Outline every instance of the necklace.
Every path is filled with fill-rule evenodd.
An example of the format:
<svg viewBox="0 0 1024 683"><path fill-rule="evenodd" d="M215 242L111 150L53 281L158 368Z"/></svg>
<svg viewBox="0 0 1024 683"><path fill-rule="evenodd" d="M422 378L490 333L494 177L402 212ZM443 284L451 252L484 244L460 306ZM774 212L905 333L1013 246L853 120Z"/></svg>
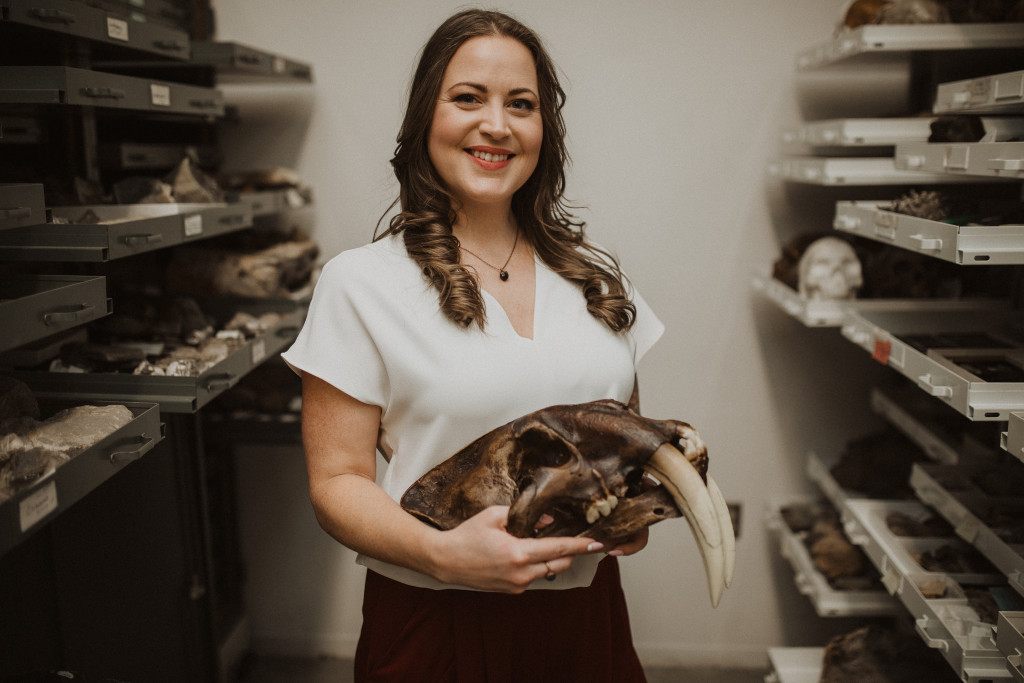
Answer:
<svg viewBox="0 0 1024 683"><path fill-rule="evenodd" d="M517 245L519 234L519 230L517 229L511 252L505 262L500 268L491 264L472 251L459 244L459 248L475 257L480 261L489 267L498 271L500 280L504 282L509 279L509 274L506 268L513 255Z"/></svg>

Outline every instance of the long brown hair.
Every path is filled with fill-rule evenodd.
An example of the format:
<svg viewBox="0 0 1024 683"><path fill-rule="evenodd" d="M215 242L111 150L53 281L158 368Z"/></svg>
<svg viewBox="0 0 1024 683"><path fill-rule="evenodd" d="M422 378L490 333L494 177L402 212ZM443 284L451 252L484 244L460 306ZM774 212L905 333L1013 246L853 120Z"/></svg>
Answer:
<svg viewBox="0 0 1024 683"><path fill-rule="evenodd" d="M472 37L499 36L516 39L530 51L536 64L543 132L542 144L536 170L512 198L512 211L518 225L539 256L553 271L580 286L589 312L615 332L631 328L637 311L625 292L624 278L614 257L584 239L585 224L572 215L564 198L565 170L569 157L565 144L565 126L561 111L566 100L553 65L538 36L523 24L503 13L473 9L454 14L437 29L424 47L411 86L408 104L391 163L401 188L395 203L402 209L390 221L388 229L374 239L402 233L407 251L439 294L439 305L445 316L460 326L485 325L485 309L479 287L472 273L460 263L458 243L451 230L456 218L455 201L431 163L428 151L428 137L445 70L459 47Z"/></svg>

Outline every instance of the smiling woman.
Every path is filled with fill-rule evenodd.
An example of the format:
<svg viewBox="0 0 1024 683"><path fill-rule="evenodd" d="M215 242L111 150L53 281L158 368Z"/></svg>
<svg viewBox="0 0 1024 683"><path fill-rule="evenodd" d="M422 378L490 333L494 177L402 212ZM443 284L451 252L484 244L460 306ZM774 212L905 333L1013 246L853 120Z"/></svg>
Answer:
<svg viewBox="0 0 1024 683"><path fill-rule="evenodd" d="M614 259L588 242L563 203L566 155L561 107L565 98L550 60L535 33L505 14L472 10L453 16L436 31L422 52L392 164L400 184L400 211L374 243L342 253L324 266L301 334L283 358L303 375L303 435L313 508L323 529L359 554L359 561L368 568L356 665L356 681L567 681L631 683L645 680L631 640L616 558L640 551L647 543L646 529L618 540L612 548L585 537L520 538L508 533L509 506L489 506L448 531L431 528L398 506L403 492L433 466L495 427L547 406L611 399L636 406L636 366L664 329L636 291L629 291ZM389 462L377 485L377 448Z"/></svg>

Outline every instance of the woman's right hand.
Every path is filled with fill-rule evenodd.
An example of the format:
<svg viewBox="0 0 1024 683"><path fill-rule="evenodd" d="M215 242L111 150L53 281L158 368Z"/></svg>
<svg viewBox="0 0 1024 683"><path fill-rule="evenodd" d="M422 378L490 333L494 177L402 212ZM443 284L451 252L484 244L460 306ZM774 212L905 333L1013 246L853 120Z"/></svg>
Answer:
<svg viewBox="0 0 1024 683"><path fill-rule="evenodd" d="M590 539L573 537L517 538L506 531L509 506L492 506L471 517L454 529L437 533L434 578L443 582L485 590L509 593L522 593L531 583L552 573L559 574L569 569L575 556L602 551L603 545Z"/></svg>

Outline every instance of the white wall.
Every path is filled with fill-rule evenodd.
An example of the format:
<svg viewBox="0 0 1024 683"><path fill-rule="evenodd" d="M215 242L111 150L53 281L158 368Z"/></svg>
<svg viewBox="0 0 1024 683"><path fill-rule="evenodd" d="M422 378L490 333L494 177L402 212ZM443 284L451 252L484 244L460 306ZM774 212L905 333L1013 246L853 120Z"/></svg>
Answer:
<svg viewBox="0 0 1024 683"><path fill-rule="evenodd" d="M736 580L717 611L710 608L700 558L683 522L655 526L648 550L622 562L635 639L644 662L763 665L767 646L820 643L838 625L819 620L795 588L761 522L765 505L783 495L809 490L802 468L807 450L832 451L874 423L865 406L874 364L831 330L805 329L751 292L751 276L777 258L779 239L794 234L808 211L827 230L829 201L818 193L769 183L765 163L776 151L779 129L800 119L794 82L795 53L832 35L842 0L567 2L508 0L501 6L540 32L564 75L572 166L568 195L582 206L592 237L614 249L669 331L644 362L640 380L645 414L688 420L700 429L710 448L712 469L727 498L744 504ZM314 86L229 90L229 100L239 104L242 124L224 135L235 167L286 165L297 168L316 193L316 237L328 255L366 242L396 192L389 164L417 51L439 22L463 5L445 0L355 2L340 0L217 0L218 39L243 42L314 64ZM301 455L297 449L250 449L240 464L253 644L264 651L351 654L358 632L362 569L315 526L307 501Z"/></svg>

